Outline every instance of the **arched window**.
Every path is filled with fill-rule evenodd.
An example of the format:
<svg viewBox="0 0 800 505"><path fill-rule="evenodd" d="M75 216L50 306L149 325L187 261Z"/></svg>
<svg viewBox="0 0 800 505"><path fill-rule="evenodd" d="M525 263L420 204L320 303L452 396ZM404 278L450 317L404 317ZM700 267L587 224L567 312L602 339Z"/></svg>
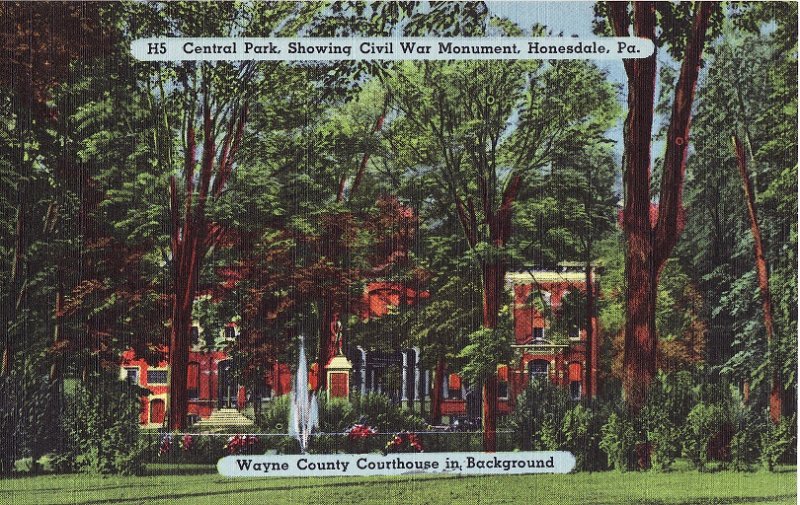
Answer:
<svg viewBox="0 0 800 505"><path fill-rule="evenodd" d="M164 422L165 414L165 404L164 400L160 399L155 399L150 402L150 423L162 424Z"/></svg>
<svg viewBox="0 0 800 505"><path fill-rule="evenodd" d="M448 377L448 399L462 399L462 381L461 377L457 374L450 374Z"/></svg>
<svg viewBox="0 0 800 505"><path fill-rule="evenodd" d="M507 365L499 365L497 369L498 383L498 391L497 395L499 399L509 399L509 369Z"/></svg>
<svg viewBox="0 0 800 505"><path fill-rule="evenodd" d="M545 379L548 377L549 367L550 364L548 360L536 359L528 362L528 368L531 381Z"/></svg>
<svg viewBox="0 0 800 505"><path fill-rule="evenodd" d="M581 396L582 374L583 376L582 364L579 362L573 362L569 364L569 373L570 393L573 400L579 400Z"/></svg>
<svg viewBox="0 0 800 505"><path fill-rule="evenodd" d="M195 399L199 398L200 378L200 367L198 362L189 362L187 368L187 395L189 399Z"/></svg>

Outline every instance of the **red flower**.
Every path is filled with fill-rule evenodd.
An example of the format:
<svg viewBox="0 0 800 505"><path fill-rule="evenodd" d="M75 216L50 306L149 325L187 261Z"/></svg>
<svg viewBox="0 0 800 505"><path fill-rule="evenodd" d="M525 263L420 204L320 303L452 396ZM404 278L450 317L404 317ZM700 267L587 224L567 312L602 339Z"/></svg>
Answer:
<svg viewBox="0 0 800 505"><path fill-rule="evenodd" d="M349 440L365 439L370 437L376 433L375 429L366 425L360 424L356 424L347 431L348 436Z"/></svg>
<svg viewBox="0 0 800 505"><path fill-rule="evenodd" d="M231 454L238 454L242 451L248 449L253 449L259 441L257 437L252 435L234 435L228 439L225 449Z"/></svg>
<svg viewBox="0 0 800 505"><path fill-rule="evenodd" d="M396 452L404 451L406 445L417 452L423 452L423 447L417 435L413 433L405 432L406 431L396 434L393 439L387 443L383 453L388 453L389 451Z"/></svg>

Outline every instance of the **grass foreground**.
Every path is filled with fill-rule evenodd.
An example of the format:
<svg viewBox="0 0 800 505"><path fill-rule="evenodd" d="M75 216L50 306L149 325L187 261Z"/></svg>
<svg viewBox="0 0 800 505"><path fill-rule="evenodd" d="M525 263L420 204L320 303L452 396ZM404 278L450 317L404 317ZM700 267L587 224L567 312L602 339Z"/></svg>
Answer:
<svg viewBox="0 0 800 505"><path fill-rule="evenodd" d="M0 481L0 505L36 504L43 505L68 504L129 504L152 503L188 504L255 503L280 504L443 504L447 503L492 504L530 503L539 505L572 503L670 505L782 504L797 503L797 476L795 467L785 467L779 472L736 473L729 471L703 473L683 468L668 473L646 472L617 473L613 472L580 473L564 475L487 476L432 476L313 478L224 478L210 465L149 465L147 475L135 477L100 476L79 474L61 475L21 476Z"/></svg>

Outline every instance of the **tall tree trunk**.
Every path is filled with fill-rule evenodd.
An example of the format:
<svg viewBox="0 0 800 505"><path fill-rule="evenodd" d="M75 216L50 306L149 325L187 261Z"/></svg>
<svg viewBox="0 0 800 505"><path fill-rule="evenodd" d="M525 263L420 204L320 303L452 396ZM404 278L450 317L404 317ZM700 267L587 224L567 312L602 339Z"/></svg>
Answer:
<svg viewBox="0 0 800 505"><path fill-rule="evenodd" d="M53 335L53 342L54 346L58 344L63 337L62 333L63 329L64 292L63 269L59 266L56 273L57 279L57 289L55 301L54 314L55 321ZM55 383L60 378L61 372L59 362L62 360L60 351L56 357L55 357L51 366L49 377L51 385Z"/></svg>
<svg viewBox="0 0 800 505"><path fill-rule="evenodd" d="M594 370L595 366L594 345L594 292L591 259L591 252L592 242L590 237L587 246L585 270L586 314L585 320L586 328L585 376L586 392L586 396L590 403L594 396Z"/></svg>
<svg viewBox="0 0 800 505"><path fill-rule="evenodd" d="M431 425L440 425L442 421L442 415L443 383L446 364L444 356L443 354L438 357L434 373L433 382L433 387L431 401Z"/></svg>
<svg viewBox="0 0 800 505"><path fill-rule="evenodd" d="M173 306L169 353L170 376L169 415L169 429L181 431L186 428L188 404L187 388L188 356L190 348L192 318L191 307L193 303L193 297L184 297L180 300L176 300Z"/></svg>
<svg viewBox="0 0 800 505"><path fill-rule="evenodd" d="M185 184L182 206L175 177L170 178L170 206L172 230L171 243L174 293L171 320L169 359L170 380L169 403L169 426L171 430L185 430L188 404L187 390L188 356L191 343L192 311L197 289L198 277L207 253L217 244L223 232L221 227L208 222L205 214L206 204L209 198L218 198L223 192L241 143L247 118L247 104L242 105L238 111L232 113L219 153L216 144L215 123L223 123L212 118L208 86L204 75L202 86L202 129L203 141L199 174L195 173L197 162L197 147L195 134L194 111L188 116L183 173Z"/></svg>
<svg viewBox="0 0 800 505"><path fill-rule="evenodd" d="M765 256L761 231L757 216L757 210L753 186L747 167L746 153L742 144L738 137L734 137L733 141L739 174L741 178L748 211L751 232L754 240L754 253L758 279L758 283L762 301L763 318L767 336L768 348L774 344L774 323L769 284L769 275ZM774 424L779 423L782 413L782 386L776 363L771 363L771 384L769 400L769 407L770 417Z"/></svg>
<svg viewBox="0 0 800 505"><path fill-rule="evenodd" d="M502 261L486 264L483 269L483 327L491 329L497 328L502 290L504 286L505 268ZM483 444L485 452L495 452L497 448L496 438L497 420L497 394L498 382L496 369L484 378L482 388L482 404Z"/></svg>
<svg viewBox="0 0 800 505"><path fill-rule="evenodd" d="M651 214L650 166L656 71L656 56L635 60L624 60L628 83L628 114L624 128L625 147L623 159L625 196L623 226L626 242L626 273L627 279L624 371L623 384L628 408L636 414L644 404L648 389L656 370L657 335L655 322L656 294L659 275L682 231L683 217L682 197L692 106L707 29L712 10L719 7L716 2L700 2L695 7L693 25L686 45L674 96L667 138L657 216ZM656 16L654 2L633 2L635 36L652 39L656 47ZM608 2L610 17L616 36L629 36L628 2Z"/></svg>
<svg viewBox="0 0 800 505"><path fill-rule="evenodd" d="M645 403L649 386L656 373L657 341L655 323L655 309L657 282L655 272L642 257L641 250L629 248L626 263L628 287L626 291L626 311L625 338L623 366L624 370L623 381L626 403L635 414Z"/></svg>

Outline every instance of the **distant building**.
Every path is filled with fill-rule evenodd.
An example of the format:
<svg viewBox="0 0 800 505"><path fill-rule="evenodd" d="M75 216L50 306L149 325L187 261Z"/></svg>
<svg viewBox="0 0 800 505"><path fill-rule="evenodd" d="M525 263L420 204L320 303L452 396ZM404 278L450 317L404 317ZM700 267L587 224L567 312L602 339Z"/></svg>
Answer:
<svg viewBox="0 0 800 505"><path fill-rule="evenodd" d="M511 413L516 398L529 381L545 379L569 389L574 400L598 393L597 364L599 342L596 315L591 318L595 338L588 347L585 309L581 309L586 289L586 273L577 265L563 264L560 271L523 271L506 274L506 286L513 295L514 360L498 367L498 410L501 415ZM422 357L417 347L387 353L358 346L346 346L345 353L353 365L350 391L362 394L377 392L388 395L396 402L430 404L434 381L441 380L443 387L442 414L448 416L480 417L480 388L468 385L455 373L448 372L438 379L431 370L422 368ZM201 329L195 328L196 345L190 353L187 382L190 422L209 418L216 410L226 408L243 410L248 402L268 400L291 392L292 372L288 364L276 364L265 374L263 390L249 393L235 381L232 361L223 350L203 351L200 342ZM148 427L161 426L165 421L169 386L166 360L152 367L129 351L123 355L121 372L124 378L150 390L152 394L142 398L141 424ZM400 304L414 304L428 297L428 292L418 292L387 281L368 285L365 291L366 312L362 317L383 317ZM232 324L227 327L223 338L216 340L217 350L236 337L236 327ZM316 382L313 363L309 378L312 388ZM591 391L587 391L587 377L591 377ZM591 369L587 369L587 359L591 355ZM592 272L592 285L597 284Z"/></svg>

